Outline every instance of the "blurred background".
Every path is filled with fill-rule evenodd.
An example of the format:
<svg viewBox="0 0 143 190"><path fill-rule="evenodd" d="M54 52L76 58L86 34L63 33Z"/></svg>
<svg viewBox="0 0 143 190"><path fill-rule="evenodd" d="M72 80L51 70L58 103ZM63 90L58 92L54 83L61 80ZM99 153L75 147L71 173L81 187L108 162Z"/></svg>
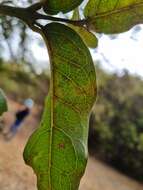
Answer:
<svg viewBox="0 0 143 190"><path fill-rule="evenodd" d="M118 35L112 35L96 34L99 39L99 44L98 48L90 50L94 60L97 76L98 92L98 96L91 113L89 125L90 125L89 136L89 151L90 157L85 175L81 183L80 190L116 190L143 190L143 52L143 25L138 25L128 32ZM29 116L24 121L17 134L9 141L5 141L1 133L0 135L0 190L36 190L36 179L32 169L25 165L22 156L23 150L28 138L34 130L38 127L42 113L45 97L48 93L50 78L49 60L46 48L44 43L40 36L29 29L20 21L14 18L0 16L0 87L7 93L9 110L2 118L4 129L7 131L15 119L15 114L19 109L25 99L30 98L34 101L34 106ZM13 0L15 1L8 1L9 4L26 6L36 1L25 0L21 1Z"/></svg>

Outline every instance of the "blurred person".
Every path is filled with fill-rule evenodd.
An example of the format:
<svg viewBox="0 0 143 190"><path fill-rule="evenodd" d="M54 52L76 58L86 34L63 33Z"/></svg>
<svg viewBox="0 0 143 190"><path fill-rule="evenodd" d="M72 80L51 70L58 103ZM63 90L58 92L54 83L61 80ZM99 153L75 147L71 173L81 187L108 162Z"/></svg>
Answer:
<svg viewBox="0 0 143 190"><path fill-rule="evenodd" d="M34 103L32 99L27 99L24 101L24 105L21 108L21 109L17 111L15 115L15 119L14 123L10 126L10 128L8 132L4 133L4 136L6 140L9 140L15 136L18 130L25 119L28 115L29 115Z"/></svg>

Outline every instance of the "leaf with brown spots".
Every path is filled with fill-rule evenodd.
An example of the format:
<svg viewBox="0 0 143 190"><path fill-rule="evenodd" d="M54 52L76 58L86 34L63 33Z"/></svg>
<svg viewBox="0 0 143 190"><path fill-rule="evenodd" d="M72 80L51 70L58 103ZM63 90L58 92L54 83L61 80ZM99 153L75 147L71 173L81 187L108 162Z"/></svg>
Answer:
<svg viewBox="0 0 143 190"><path fill-rule="evenodd" d="M62 24L52 23L43 28L43 35L48 47L51 64L51 85L49 95L46 102L44 115L39 129L31 137L24 151L24 156L26 163L33 167L38 179L38 190L77 190L79 186L80 180L85 170L87 159L88 120L88 116L96 97L96 79L94 65L89 50L81 39L74 30Z"/></svg>

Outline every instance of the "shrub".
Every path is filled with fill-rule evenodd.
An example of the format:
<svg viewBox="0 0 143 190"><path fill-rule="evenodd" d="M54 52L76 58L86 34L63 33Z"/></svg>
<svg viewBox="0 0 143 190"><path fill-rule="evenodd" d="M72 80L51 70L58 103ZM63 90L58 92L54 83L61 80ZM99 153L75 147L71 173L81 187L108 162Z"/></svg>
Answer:
<svg viewBox="0 0 143 190"><path fill-rule="evenodd" d="M98 94L98 99L93 109L90 119L90 132L89 145L92 149L92 153L96 154L96 155L127 173L138 179L143 180L143 82L139 77L130 76L126 71L121 77L114 73L113 75L105 73L99 69L98 73L99 73L101 81L98 81L99 85Z"/></svg>

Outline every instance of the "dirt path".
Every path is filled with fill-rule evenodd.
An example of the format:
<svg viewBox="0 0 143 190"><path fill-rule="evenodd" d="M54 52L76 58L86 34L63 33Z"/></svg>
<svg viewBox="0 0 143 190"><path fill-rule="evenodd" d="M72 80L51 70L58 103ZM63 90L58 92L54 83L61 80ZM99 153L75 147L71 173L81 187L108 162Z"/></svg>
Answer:
<svg viewBox="0 0 143 190"><path fill-rule="evenodd" d="M34 174L32 170L24 164L24 162L22 158L22 154L24 146L26 141L22 136L22 129L21 131L16 138L9 142L5 142L2 137L0 140L0 190L36 190L36 179ZM143 185L139 184L131 179L128 178L122 175L116 171L107 166L100 162L91 158L90 158L86 172L81 184L80 190L135 190L141 190L143 189Z"/></svg>
<svg viewBox="0 0 143 190"><path fill-rule="evenodd" d="M29 129L25 131L25 128L22 128L19 132L17 136L11 141L7 142L2 138L4 137L0 136L0 190L36 190L36 178L32 170L32 169L25 165L23 160L22 157L22 153L27 139L30 134L31 133ZM81 183L80 190L143 190L143 185L140 184L129 178L124 176L101 162L90 158L88 164L86 172L84 177ZM32 128L35 122L33 118L29 118L25 123L28 127ZM10 113L9 117L11 121L13 119Z"/></svg>
<svg viewBox="0 0 143 190"><path fill-rule="evenodd" d="M24 145L24 143L18 138L16 138L10 142L4 142L1 138L0 143L0 186L0 190L36 190L35 179L33 173L30 168L25 165L23 160L22 157L22 153Z"/></svg>
<svg viewBox="0 0 143 190"><path fill-rule="evenodd" d="M139 184L139 183L123 175L101 162L92 158L90 158L88 164L86 172L84 177L82 181L80 190L143 190L143 184Z"/></svg>

